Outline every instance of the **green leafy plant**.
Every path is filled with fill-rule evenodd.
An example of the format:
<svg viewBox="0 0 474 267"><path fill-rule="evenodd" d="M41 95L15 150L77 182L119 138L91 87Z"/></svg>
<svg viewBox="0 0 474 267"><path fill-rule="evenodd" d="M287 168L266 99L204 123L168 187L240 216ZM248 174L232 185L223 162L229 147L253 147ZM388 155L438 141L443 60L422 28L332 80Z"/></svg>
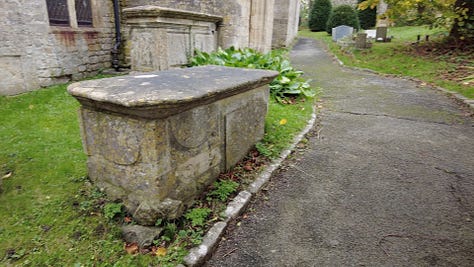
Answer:
<svg viewBox="0 0 474 267"><path fill-rule="evenodd" d="M312 98L315 96L315 92L310 86L308 81L304 80L301 76L303 73L302 71L298 71L293 68L287 60L283 60L281 64L279 69L280 73L270 85L270 93L278 102L282 103L285 97L289 95L299 96L302 95L308 98Z"/></svg>
<svg viewBox="0 0 474 267"><path fill-rule="evenodd" d="M303 72L295 70L287 59L283 55L284 50L275 50L265 54L260 53L250 48L238 49L232 47L225 50L219 49L213 53L208 53L199 51L195 51L195 56L190 59L190 66L209 65L219 65L233 67L260 69L274 70L279 72L279 74L270 85L270 95L279 102L284 103L284 99L288 97L301 97L311 98L315 95L314 91L306 80L301 77Z"/></svg>
<svg viewBox="0 0 474 267"><path fill-rule="evenodd" d="M208 208L194 208L190 210L183 216L187 219L191 221L192 226L203 226L207 218L212 211Z"/></svg>
<svg viewBox="0 0 474 267"><path fill-rule="evenodd" d="M123 205L122 203L108 203L104 205L104 216L110 220L112 219L119 214L121 214Z"/></svg>
<svg viewBox="0 0 474 267"><path fill-rule="evenodd" d="M267 145L263 142L258 142L255 146L258 152L262 155L269 158L272 157L273 153L272 148Z"/></svg>
<svg viewBox="0 0 474 267"><path fill-rule="evenodd" d="M178 231L178 226L174 223L167 223L164 228L163 231L163 235L161 236L162 240L170 242L168 241L170 241L174 239L176 234Z"/></svg>
<svg viewBox="0 0 474 267"><path fill-rule="evenodd" d="M206 195L210 198L215 197L219 200L221 201L225 201L230 195L236 191L239 185L237 182L229 180L222 180L214 182L213 187L214 185L214 190L210 192Z"/></svg>
<svg viewBox="0 0 474 267"><path fill-rule="evenodd" d="M353 27L356 31L360 29L360 24L358 16L356 11L352 6L348 5L339 5L334 8L331 13L328 20L327 25L327 31L330 35L332 32L332 28L342 25L345 25Z"/></svg>

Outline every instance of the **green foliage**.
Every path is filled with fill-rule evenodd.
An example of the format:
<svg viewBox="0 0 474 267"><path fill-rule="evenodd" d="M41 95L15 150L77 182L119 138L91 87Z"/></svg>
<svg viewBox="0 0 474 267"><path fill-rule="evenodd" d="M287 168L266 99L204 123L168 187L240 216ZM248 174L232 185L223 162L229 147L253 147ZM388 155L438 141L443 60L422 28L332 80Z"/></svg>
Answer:
<svg viewBox="0 0 474 267"><path fill-rule="evenodd" d="M280 74L269 85L271 94L278 102L282 103L284 99L289 95L298 96L303 96L307 98L312 98L315 96L315 92L310 88L309 81L305 81L301 76L303 73L302 71L298 71L293 68L287 60L283 60L279 68Z"/></svg>
<svg viewBox="0 0 474 267"><path fill-rule="evenodd" d="M221 180L214 182L213 187L214 185L214 190L213 190L207 194L208 198L210 198L214 197L221 201L225 201L230 195L236 191L239 186L240 185L236 182L231 180Z"/></svg>
<svg viewBox="0 0 474 267"><path fill-rule="evenodd" d="M279 71L279 75L275 79L270 85L270 93L273 98L280 102L289 96L300 96L310 98L314 96L314 90L310 88L309 84L301 77L303 73L294 69L283 55L283 50L275 50L266 54L262 54L250 48L238 49L232 47L225 50L219 48L217 52L211 53L196 51L194 57L190 59L190 66L209 65L220 65L224 66L235 67L259 69L263 69Z"/></svg>
<svg viewBox="0 0 474 267"><path fill-rule="evenodd" d="M474 41L474 1L470 0L407 0L403 1L393 0L383 0L390 6L384 16L392 20L401 25L411 25L421 23L428 23L432 26L446 28L449 32L449 37L455 41L468 43ZM381 0L366 0L359 3L359 9L374 8Z"/></svg>
<svg viewBox="0 0 474 267"><path fill-rule="evenodd" d="M309 18L309 26L310 30L315 32L320 31L325 31L326 29L327 22L332 9L332 5L330 0L315 0L312 5L312 6Z"/></svg>
<svg viewBox="0 0 474 267"><path fill-rule="evenodd" d="M184 215L186 219L190 220L193 227L194 226L203 226L207 218L212 211L208 208L194 208L190 210Z"/></svg>
<svg viewBox="0 0 474 267"><path fill-rule="evenodd" d="M178 233L178 226L174 223L167 223L164 228L163 231L163 235L161 236L162 240L170 242L168 241L170 241L174 239L176 234Z"/></svg>
<svg viewBox="0 0 474 267"><path fill-rule="evenodd" d="M345 25L353 27L356 31L360 29L360 24L358 16L356 11L352 6L348 5L339 5L334 8L331 13L328 20L327 25L326 31L330 34L332 33L332 28L342 25Z"/></svg>
<svg viewBox="0 0 474 267"><path fill-rule="evenodd" d="M274 154L274 153L265 143L261 141L262 142L258 142L255 146L258 152L262 155L268 158L272 158Z"/></svg>
<svg viewBox="0 0 474 267"><path fill-rule="evenodd" d="M122 209L123 205L122 203L108 203L104 205L104 216L110 220L114 218L116 216L122 213Z"/></svg>
<svg viewBox="0 0 474 267"><path fill-rule="evenodd" d="M269 101L269 111L265 123L265 134L262 141L256 144L257 150L263 155L270 158L277 158L283 150L288 148L288 146L293 142L294 134L300 132L305 126L312 113L312 101L302 101L289 105L283 105L275 101Z"/></svg>
<svg viewBox="0 0 474 267"><path fill-rule="evenodd" d="M375 27L376 23L377 15L377 9L375 8L372 9L368 8L369 9L359 10L357 12L360 24L361 29L369 29ZM364 1L365 0L358 0L358 3L360 3Z"/></svg>

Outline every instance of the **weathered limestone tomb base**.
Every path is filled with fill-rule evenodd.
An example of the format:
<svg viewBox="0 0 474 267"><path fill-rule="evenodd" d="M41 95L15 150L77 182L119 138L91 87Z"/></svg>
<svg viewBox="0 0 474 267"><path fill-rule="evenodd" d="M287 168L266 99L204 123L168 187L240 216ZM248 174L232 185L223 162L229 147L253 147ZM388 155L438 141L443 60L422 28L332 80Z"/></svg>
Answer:
<svg viewBox="0 0 474 267"><path fill-rule="evenodd" d="M207 66L185 69L178 69L133 76L123 76L77 83L70 85L68 91L81 103L80 116L83 142L88 158L88 170L91 180L104 189L110 198L123 200L126 207L141 225L154 225L158 218L174 219L180 216L185 208L193 203L203 190L217 178L218 174L236 164L264 134L264 120L267 110L269 93L267 84L279 73L271 71L242 69L217 66Z"/></svg>

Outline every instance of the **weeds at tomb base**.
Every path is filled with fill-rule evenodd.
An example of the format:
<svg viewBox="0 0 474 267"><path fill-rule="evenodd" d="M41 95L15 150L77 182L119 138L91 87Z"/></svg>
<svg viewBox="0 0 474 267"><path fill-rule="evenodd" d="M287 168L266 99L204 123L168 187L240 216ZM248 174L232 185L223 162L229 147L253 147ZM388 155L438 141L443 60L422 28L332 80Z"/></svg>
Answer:
<svg viewBox="0 0 474 267"><path fill-rule="evenodd" d="M385 74L396 75L415 78L422 81L421 86L439 86L474 100L474 44L467 44L457 47L451 43L445 42L444 38L448 33L445 29L431 28L427 26L405 26L403 27L389 27L388 35L394 37L391 42L385 43L374 42L371 49L358 50L352 49L341 50L338 45L331 40L331 36L324 32L311 32L307 30L300 31L299 35L321 40L327 44L330 51L338 57L345 65L350 66L369 69ZM416 41L420 34L420 42ZM429 41L425 41L428 35Z"/></svg>
<svg viewBox="0 0 474 267"><path fill-rule="evenodd" d="M66 91L66 85L59 85L14 97L0 97L0 173L2 192L0 196L0 265L9 266L174 266L182 261L188 249L200 243L205 232L213 223L221 219L226 202L221 199L230 199L241 189L252 182L256 174L264 168L269 158L277 156L291 141L294 135L304 128L312 113L312 101L301 98L289 98L284 101L292 105L283 105L272 98L269 105L269 112L265 123L266 132L264 140L258 145L261 151L266 151L264 156L256 150L252 151L229 172L221 174L217 182L208 187L208 195L204 194L182 218L172 221L157 220L156 225L163 228L163 235L150 247L141 251L136 244L125 244L121 236L121 225L135 223L120 203L110 202L104 192L93 186L87 178L86 157L83 151L79 130L77 112L79 105Z"/></svg>

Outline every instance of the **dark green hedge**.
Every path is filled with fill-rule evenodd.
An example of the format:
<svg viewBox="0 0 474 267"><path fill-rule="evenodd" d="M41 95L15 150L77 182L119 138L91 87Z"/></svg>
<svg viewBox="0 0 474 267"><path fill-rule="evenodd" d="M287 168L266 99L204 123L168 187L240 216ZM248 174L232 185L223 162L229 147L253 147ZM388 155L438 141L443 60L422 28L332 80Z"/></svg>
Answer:
<svg viewBox="0 0 474 267"><path fill-rule="evenodd" d="M314 32L321 31L325 31L326 29L327 22L332 9L332 5L330 0L315 0L312 5L312 7L309 18L309 26L310 30Z"/></svg>
<svg viewBox="0 0 474 267"><path fill-rule="evenodd" d="M352 6L348 5L339 5L334 8L331 13L328 20L327 25L327 29L326 29L329 34L331 34L332 28L342 25L352 26L355 30L359 30L360 28L360 24L358 16L356 11Z"/></svg>

